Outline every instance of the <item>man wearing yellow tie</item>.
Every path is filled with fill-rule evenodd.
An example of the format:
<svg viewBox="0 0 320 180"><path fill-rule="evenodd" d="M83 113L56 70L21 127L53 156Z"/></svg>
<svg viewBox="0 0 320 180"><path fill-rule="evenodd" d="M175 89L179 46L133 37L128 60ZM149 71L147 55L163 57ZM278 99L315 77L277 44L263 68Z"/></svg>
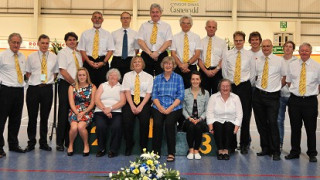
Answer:
<svg viewBox="0 0 320 180"><path fill-rule="evenodd" d="M257 80L255 84L256 88L253 95L253 99L252 104L258 131L260 135L260 140L261 152L256 153L258 156L273 155L273 160L277 161L280 160L280 138L277 120L279 108L280 89L285 85L284 80L286 78L287 70L285 63L277 56L272 53L273 47L271 40L267 39L262 41L262 48L263 56L260 56L256 61L256 72Z"/></svg>
<svg viewBox="0 0 320 180"><path fill-rule="evenodd" d="M291 94L288 103L288 110L290 119L291 129L291 150L289 155L285 156L286 159L294 159L299 158L301 151L300 145L301 141L301 132L302 124L304 124L307 136L307 145L308 149L307 154L309 157L309 162L317 162L316 137L317 122L318 110L318 104L317 95L319 94L320 74L320 65L316 62L310 58L312 51L312 46L308 43L303 43L299 48L300 59L294 61L289 64L288 70L288 74L286 80L289 86L289 90Z"/></svg>
<svg viewBox="0 0 320 180"><path fill-rule="evenodd" d="M197 71L197 67L196 65L202 49L201 44L200 36L190 31L191 27L192 27L193 23L192 17L189 15L185 15L180 18L180 26L182 30L182 31L175 35L174 35L171 48L172 53L172 57L174 58L178 68L174 69L176 70L174 71L183 77L184 85L185 88L189 88L191 85L190 78L191 80L191 75L192 71Z"/></svg>
<svg viewBox="0 0 320 180"><path fill-rule="evenodd" d="M163 70L160 65L164 57L168 56L167 49L172 43L172 33L171 28L169 24L165 22L160 20L163 10L159 4L153 3L150 7L150 14L151 20L148 21L142 24L138 32L138 43L142 51L141 56L145 62L146 67L144 71L154 76L155 76L163 72Z"/></svg>
<svg viewBox="0 0 320 180"><path fill-rule="evenodd" d="M53 85L57 75L59 72L57 57L56 55L48 50L50 42L50 39L47 35L43 34L39 36L38 41L39 50L29 55L26 65L26 76L29 80L28 81L29 86L28 87L26 95L26 101L28 112L28 125L27 132L29 140L28 145L25 150L27 152L34 150L36 143L37 121L39 109L40 107L40 140L39 138L40 149L47 151L51 151L51 147L47 143L48 121L49 116L51 109L53 97Z"/></svg>
<svg viewBox="0 0 320 180"><path fill-rule="evenodd" d="M216 36L215 33L217 30L217 22L213 20L208 20L205 27L207 34L208 35L201 40L202 51L198 65L199 65L202 78L202 87L204 87L210 94L214 94L218 91L217 89L219 81L222 79L221 66L221 61L226 58L227 48L225 40L222 39Z"/></svg>
<svg viewBox="0 0 320 180"><path fill-rule="evenodd" d="M109 69L109 63L108 61L112 55L114 50L115 50L114 45L113 39L111 33L110 33L102 28L102 24L104 20L101 12L95 11L92 15L91 20L93 24L93 28L90 29L82 33L77 49L80 50L81 55L84 60L83 66L87 69L90 75L93 84L98 88L100 84L106 81L106 74Z"/></svg>
<svg viewBox="0 0 320 180"><path fill-rule="evenodd" d="M229 79L232 83L232 91L239 96L242 105L243 113L243 118L241 126L240 137L240 149L241 154L246 154L248 153L250 134L250 122L252 107L251 109L252 91L251 87L254 83L255 79L255 61L250 51L244 49L245 37L245 33L241 31L236 31L233 35L234 45L235 43L235 48L228 51L226 59L222 59L222 73L224 78ZM235 136L235 142L234 147L235 149L237 145L236 138ZM235 151L233 149L230 151Z"/></svg>
<svg viewBox="0 0 320 180"><path fill-rule="evenodd" d="M25 85L23 77L25 73L25 56L19 52L20 46L22 42L22 38L20 34L16 33L9 34L8 42L10 48L0 53L0 113L0 158L6 155L3 148L4 144L4 139L3 134L7 118L9 118L8 133L8 139L9 151L12 151L20 153L26 152L19 146L18 135L20 127L23 106L24 94L24 85Z"/></svg>
<svg viewBox="0 0 320 180"><path fill-rule="evenodd" d="M73 32L69 32L65 35L64 39L67 47L59 51L57 59L58 59L59 69L59 76L58 74L59 81L58 92L59 98L58 121L56 143L56 149L59 151L64 151L64 146L62 145L69 146L69 140L68 136L70 125L68 121L68 114L70 108L68 98L68 92L69 86L75 83L76 74L79 67L82 67L82 62L80 53L76 51L78 36Z"/></svg>

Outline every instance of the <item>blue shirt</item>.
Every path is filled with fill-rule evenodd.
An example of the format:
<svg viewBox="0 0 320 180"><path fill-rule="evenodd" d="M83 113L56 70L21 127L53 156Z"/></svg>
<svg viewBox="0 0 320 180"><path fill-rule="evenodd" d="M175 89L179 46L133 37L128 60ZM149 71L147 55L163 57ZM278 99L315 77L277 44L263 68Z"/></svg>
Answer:
<svg viewBox="0 0 320 180"><path fill-rule="evenodd" d="M157 99L160 101L161 106L162 106L166 109L173 104L173 103L176 99L180 99L180 104L173 109L173 112L177 110L182 109L182 103L184 99L184 85L183 80L181 76L173 72L172 73L169 79L170 80L166 80L163 73L157 76L154 80L154 82L152 94L152 100ZM158 111L158 109L153 103L153 108L157 109Z"/></svg>

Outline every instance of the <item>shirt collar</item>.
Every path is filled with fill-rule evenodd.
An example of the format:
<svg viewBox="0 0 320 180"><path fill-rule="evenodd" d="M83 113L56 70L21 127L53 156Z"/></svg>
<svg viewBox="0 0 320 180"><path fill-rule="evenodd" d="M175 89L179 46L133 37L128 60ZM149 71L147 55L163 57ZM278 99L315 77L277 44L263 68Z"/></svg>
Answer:
<svg viewBox="0 0 320 180"><path fill-rule="evenodd" d="M305 60L306 65L309 65L311 61L311 58L309 58L306 62ZM301 65L303 62L300 58L299 61Z"/></svg>
<svg viewBox="0 0 320 180"><path fill-rule="evenodd" d="M151 20L147 21L151 24L153 24L155 23ZM160 19L157 23L157 24L161 24L162 23Z"/></svg>

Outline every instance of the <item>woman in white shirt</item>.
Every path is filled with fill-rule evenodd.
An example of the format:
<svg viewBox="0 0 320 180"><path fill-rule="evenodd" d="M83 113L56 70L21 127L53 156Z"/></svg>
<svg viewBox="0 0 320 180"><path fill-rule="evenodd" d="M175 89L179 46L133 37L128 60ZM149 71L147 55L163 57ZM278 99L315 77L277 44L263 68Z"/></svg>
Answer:
<svg viewBox="0 0 320 180"><path fill-rule="evenodd" d="M104 156L106 152L105 153L107 137L107 129L110 125L111 135L110 146L108 154L108 157L111 158L117 155L121 143L122 131L122 113L121 108L126 104L125 94L121 90L121 86L119 82L121 78L120 72L116 69L110 69L107 74L107 82L101 84L98 89L96 93L95 99L96 107L94 117L96 124L96 133L98 141L98 146L99 150L96 155L98 157Z"/></svg>
<svg viewBox="0 0 320 180"><path fill-rule="evenodd" d="M230 158L229 153L229 149L231 149L233 140L233 136L237 133L240 126L241 126L243 114L242 110L242 106L239 97L235 94L231 92L231 81L227 79L222 79L218 86L219 91L211 96L208 103L207 108L206 114L207 118L207 123L209 128L209 132L214 135L215 142L218 150L218 154L217 159L220 160L229 160Z"/></svg>

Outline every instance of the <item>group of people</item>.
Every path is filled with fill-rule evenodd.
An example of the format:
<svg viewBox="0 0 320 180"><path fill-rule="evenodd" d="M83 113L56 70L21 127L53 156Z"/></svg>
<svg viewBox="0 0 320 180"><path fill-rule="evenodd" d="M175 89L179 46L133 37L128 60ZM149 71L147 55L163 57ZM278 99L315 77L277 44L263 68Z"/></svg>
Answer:
<svg viewBox="0 0 320 180"><path fill-rule="evenodd" d="M78 36L72 32L67 33L64 39L67 47L60 51L57 56L48 50L50 40L47 35L41 35L38 40L39 51L28 56L28 61L19 51L22 39L19 33L12 33L8 39L10 48L0 54L0 135L0 157L5 157L3 132L7 118L9 117L8 134L9 151L24 153L34 150L36 143L36 128L38 112L40 107L40 149L48 151L53 149L47 144L48 119L52 104L52 86L57 76L59 80L58 87L59 101L56 149L63 152L66 146L68 156L72 156L74 139L79 132L84 144L83 156L89 156L89 150L87 126L95 120L99 151L95 156L100 157L106 155L107 127L112 132L108 157L115 157L118 153L123 135L126 142L125 155L130 155L135 142L133 138L133 128L135 119L139 119L140 149L147 148L149 131L150 117L153 117L152 151L161 155L162 138L165 131L168 151L167 162L175 161L175 153L177 122L187 133L187 140L189 148L188 159L202 159L199 150L202 139L202 133L207 131L213 134L218 151L217 160L229 160L231 154L238 146L236 133L240 130L240 154L247 154L251 142L250 131L251 112L253 108L260 139L261 152L257 153L258 156L272 155L273 160L279 160L284 136L283 123L287 104L288 105L291 128L291 152L284 158L289 159L299 158L301 151L300 145L302 123L306 127L309 162L317 162L316 137L315 133L317 125L318 105L317 97L319 93L320 75L320 65L310 58L313 47L308 43L301 44L299 48L300 60L293 56L295 42L287 41L284 45L284 57L277 56L272 53L272 41L268 39L262 40L260 33L255 31L250 34L249 39L251 50L244 50L245 33L237 31L233 34L234 48L229 51L224 40L216 36L217 22L213 20L207 20L205 27L207 34L202 40L199 35L190 31L193 24L191 15L183 15L179 21L182 31L173 36L170 25L161 20L162 10L159 4L151 4L150 9L150 20L142 24L138 32L130 29L131 13L123 12L120 16L121 28L111 33L101 28L104 19L100 12L94 12L91 19L94 27L82 33L78 44ZM17 137L21 121L25 80L29 80L26 98L29 119L27 132L29 140L26 149L20 148ZM142 56L137 56L140 48ZM112 60L109 67L109 60L112 56ZM168 57L168 49L172 51Z"/></svg>

